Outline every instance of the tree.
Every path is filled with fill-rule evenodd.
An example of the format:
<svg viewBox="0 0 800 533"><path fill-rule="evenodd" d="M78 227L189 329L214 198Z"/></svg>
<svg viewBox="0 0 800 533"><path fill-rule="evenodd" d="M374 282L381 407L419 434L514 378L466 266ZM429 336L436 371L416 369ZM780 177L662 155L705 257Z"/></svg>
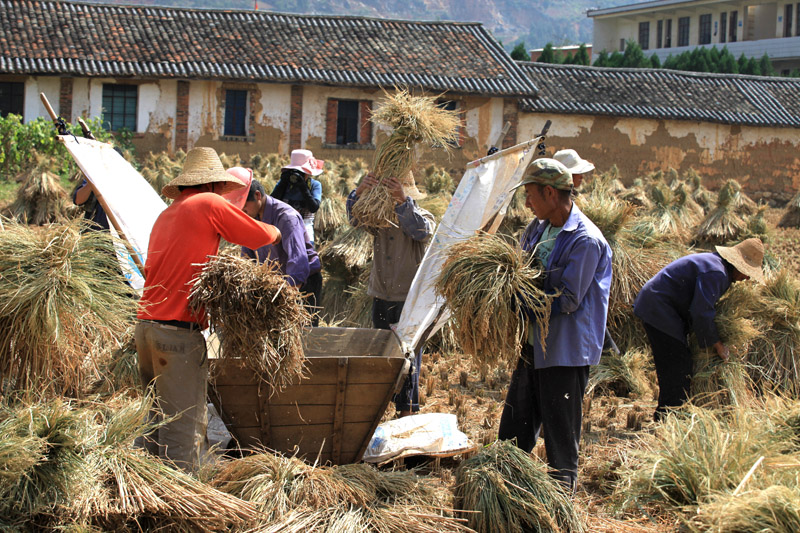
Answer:
<svg viewBox="0 0 800 533"><path fill-rule="evenodd" d="M578 65L590 65L590 58L585 43L581 43L575 55L574 55L572 63Z"/></svg>
<svg viewBox="0 0 800 533"><path fill-rule="evenodd" d="M776 73L772 65L772 63L768 55L765 53L759 61L759 67L761 75L766 76L774 76Z"/></svg>
<svg viewBox="0 0 800 533"><path fill-rule="evenodd" d="M656 69L662 68L661 67L661 63L659 57L655 54L653 54L650 59L650 67Z"/></svg>
<svg viewBox="0 0 800 533"><path fill-rule="evenodd" d="M517 61L530 61L531 58L526 49L524 41L521 41L513 48L510 54L511 58Z"/></svg>
<svg viewBox="0 0 800 533"><path fill-rule="evenodd" d="M602 50L599 54L593 65L597 67L606 67L610 66L609 63L609 56L606 50Z"/></svg>
<svg viewBox="0 0 800 533"><path fill-rule="evenodd" d="M622 54L622 64L619 66L631 68L645 68L650 66L650 61L645 56L639 44L632 40L628 40L625 49L624 54Z"/></svg>
<svg viewBox="0 0 800 533"><path fill-rule="evenodd" d="M537 60L538 62L547 63L559 63L558 59L555 54L553 44L548 42L544 47L542 52L540 56Z"/></svg>

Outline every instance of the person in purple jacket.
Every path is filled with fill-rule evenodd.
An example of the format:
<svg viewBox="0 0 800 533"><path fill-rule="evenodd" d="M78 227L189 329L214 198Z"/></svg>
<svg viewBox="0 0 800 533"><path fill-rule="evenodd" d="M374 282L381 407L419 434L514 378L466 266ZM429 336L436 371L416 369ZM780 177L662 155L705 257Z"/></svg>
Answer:
<svg viewBox="0 0 800 533"><path fill-rule="evenodd" d="M752 279L763 282L763 244L758 238L750 238L732 247L716 246L716 253L698 253L683 257L667 265L643 286L634 303L634 312L643 322L653 354L659 386L658 404L654 416L655 421L660 420L668 409L681 406L688 398L693 370L693 364L688 339L689 333L693 331L701 348L712 347L723 360L728 360L729 350L720 339L714 320L716 315L715 304L734 282Z"/></svg>
<svg viewBox="0 0 800 533"><path fill-rule="evenodd" d="M544 291L555 296L552 305L545 345L541 343L539 329L526 308L517 310L529 316L528 340L523 346L519 363L512 375L499 428L499 438L505 440L516 439L517 446L529 453L542 433L552 476L574 492L577 480L579 443L581 434L583 398L588 379L590 366L598 364L604 344L609 293L612 277L611 249L600 231L580 210L572 199L573 180L570 171L561 163L553 159L541 158L529 163L520 186L525 186L526 204L536 216L523 233L521 247L532 253L545 268Z"/></svg>
<svg viewBox="0 0 800 533"><path fill-rule="evenodd" d="M321 300L322 285L321 262L307 234L302 216L291 206L267 194L262 185L253 178L243 209L251 217L279 228L282 238L279 244L267 245L254 250L242 246L242 255L263 262L269 260L277 262L290 285L295 286L303 293L307 294L306 304L310 311L314 313L313 326L317 326L319 321L317 305ZM228 170L235 176L235 167Z"/></svg>

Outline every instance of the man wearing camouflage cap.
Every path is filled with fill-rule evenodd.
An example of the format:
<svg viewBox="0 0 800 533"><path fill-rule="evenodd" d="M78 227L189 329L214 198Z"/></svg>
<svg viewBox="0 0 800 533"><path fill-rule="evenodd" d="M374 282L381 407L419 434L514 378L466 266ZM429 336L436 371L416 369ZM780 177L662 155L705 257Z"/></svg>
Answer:
<svg viewBox="0 0 800 533"><path fill-rule="evenodd" d="M582 419L582 401L589 374L589 367L599 362L603 344L612 274L611 249L600 231L572 201L573 180L570 171L561 163L553 159L543 158L533 161L528 167L520 185L525 187L526 205L536 216L523 233L521 247L532 253L545 269L544 291L554 295L545 346L541 344L538 328L528 309L519 309L529 317L528 340L523 346L522 356L512 376L499 429L499 439L516 439L518 447L530 452L542 431L549 465L555 478L574 491L577 479L578 453Z"/></svg>

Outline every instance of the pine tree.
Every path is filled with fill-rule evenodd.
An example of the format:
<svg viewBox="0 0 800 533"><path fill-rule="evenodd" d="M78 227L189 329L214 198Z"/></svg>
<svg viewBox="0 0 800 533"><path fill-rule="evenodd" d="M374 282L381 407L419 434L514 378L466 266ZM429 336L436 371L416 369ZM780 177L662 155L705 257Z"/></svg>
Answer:
<svg viewBox="0 0 800 533"><path fill-rule="evenodd" d="M511 58L517 61L530 61L531 58L526 49L524 41L520 41L512 50L510 54Z"/></svg>
<svg viewBox="0 0 800 533"><path fill-rule="evenodd" d="M759 66L760 74L764 76L774 76L776 73L772 65L772 63L768 55L765 53L759 61Z"/></svg>
<svg viewBox="0 0 800 533"><path fill-rule="evenodd" d="M653 54L650 59L650 67L655 69L659 69L663 67L662 66L659 57L655 54Z"/></svg>
<svg viewBox="0 0 800 533"><path fill-rule="evenodd" d="M642 68L650 66L650 62L645 56L639 44L634 41L630 40L626 42L626 47L624 52L621 66L631 68Z"/></svg>
<svg viewBox="0 0 800 533"><path fill-rule="evenodd" d="M606 50L602 50L599 54L593 65L597 67L606 67L610 66L609 63L609 56Z"/></svg>
<svg viewBox="0 0 800 533"><path fill-rule="evenodd" d="M548 42L544 47L542 52L536 62L549 63L559 63L554 51L552 43Z"/></svg>
<svg viewBox="0 0 800 533"><path fill-rule="evenodd" d="M573 58L573 64L580 65L590 65L590 58L585 43L581 43L578 50Z"/></svg>

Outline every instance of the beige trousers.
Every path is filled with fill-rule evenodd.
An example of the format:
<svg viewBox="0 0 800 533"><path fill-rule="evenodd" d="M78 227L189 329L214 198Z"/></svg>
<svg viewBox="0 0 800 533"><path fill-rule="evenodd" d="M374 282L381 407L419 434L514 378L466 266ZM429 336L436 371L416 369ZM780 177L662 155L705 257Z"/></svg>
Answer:
<svg viewBox="0 0 800 533"><path fill-rule="evenodd" d="M207 419L206 396L208 369L205 339L199 330L191 330L160 325L152 322L142 321L136 325L135 336L141 380L144 386L154 387L157 410L151 412L151 419L160 418L160 412L167 418L178 417L160 427L152 434L145 438L144 446L149 452L171 461L186 472L196 472L200 465L200 456L205 448Z"/></svg>

